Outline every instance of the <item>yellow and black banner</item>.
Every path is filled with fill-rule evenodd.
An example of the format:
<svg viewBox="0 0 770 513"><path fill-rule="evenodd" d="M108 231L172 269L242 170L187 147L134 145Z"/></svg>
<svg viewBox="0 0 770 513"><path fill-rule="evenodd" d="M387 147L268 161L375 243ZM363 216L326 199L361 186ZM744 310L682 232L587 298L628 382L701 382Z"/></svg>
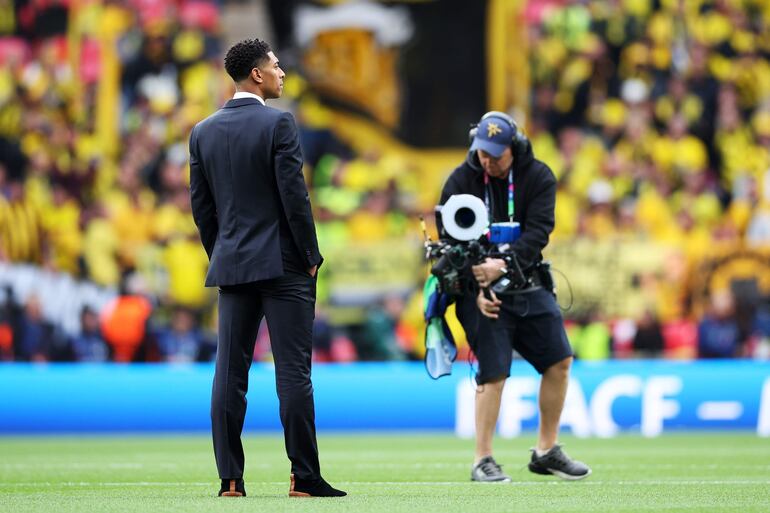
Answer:
<svg viewBox="0 0 770 513"><path fill-rule="evenodd" d="M488 110L525 111L527 85L526 60L526 31L522 29L521 14L524 0L492 0L392 1L370 2L288 0L273 8L275 32L282 35L283 44L292 44L296 50L298 64L311 89L327 106L362 117L381 128L400 142L415 148L466 147L469 124L476 121Z"/></svg>

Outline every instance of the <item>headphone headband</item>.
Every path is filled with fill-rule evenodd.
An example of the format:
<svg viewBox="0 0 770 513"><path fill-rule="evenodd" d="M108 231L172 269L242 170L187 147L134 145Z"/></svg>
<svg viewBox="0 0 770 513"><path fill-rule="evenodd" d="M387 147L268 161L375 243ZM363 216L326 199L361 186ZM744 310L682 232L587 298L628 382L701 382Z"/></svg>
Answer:
<svg viewBox="0 0 770 513"><path fill-rule="evenodd" d="M511 116L506 113L499 111L489 111L483 115L479 122L491 117L495 117L504 120L511 128L515 133L519 133L518 127L516 123Z"/></svg>

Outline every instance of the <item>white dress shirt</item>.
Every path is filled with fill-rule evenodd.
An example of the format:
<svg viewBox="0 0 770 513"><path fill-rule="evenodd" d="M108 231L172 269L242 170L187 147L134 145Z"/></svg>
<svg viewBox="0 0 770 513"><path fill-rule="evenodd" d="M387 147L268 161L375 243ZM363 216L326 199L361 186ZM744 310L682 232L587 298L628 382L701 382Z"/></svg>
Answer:
<svg viewBox="0 0 770 513"><path fill-rule="evenodd" d="M234 94L233 99L249 98L253 98L258 100L262 105L265 105L265 100L259 96L255 94L248 92L243 91L239 91Z"/></svg>

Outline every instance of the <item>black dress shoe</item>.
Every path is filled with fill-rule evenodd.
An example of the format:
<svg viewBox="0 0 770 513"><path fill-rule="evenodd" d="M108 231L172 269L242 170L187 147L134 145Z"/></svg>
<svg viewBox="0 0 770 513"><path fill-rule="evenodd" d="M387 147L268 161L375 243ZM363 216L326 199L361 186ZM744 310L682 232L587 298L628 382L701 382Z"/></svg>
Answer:
<svg viewBox="0 0 770 513"><path fill-rule="evenodd" d="M334 488L326 482L323 478L313 481L308 481L300 479L295 479L294 474L290 474L290 484L289 497L342 497L348 494L343 491Z"/></svg>
<svg viewBox="0 0 770 513"><path fill-rule="evenodd" d="M220 492L219 490L218 496L223 497L245 497L246 495L243 479L223 479L221 485Z"/></svg>

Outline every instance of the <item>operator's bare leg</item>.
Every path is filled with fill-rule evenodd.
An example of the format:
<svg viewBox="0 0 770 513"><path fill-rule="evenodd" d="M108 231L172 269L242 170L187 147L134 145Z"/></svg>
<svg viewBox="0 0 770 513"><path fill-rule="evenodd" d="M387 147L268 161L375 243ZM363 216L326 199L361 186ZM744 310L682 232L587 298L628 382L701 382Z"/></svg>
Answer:
<svg viewBox="0 0 770 513"><path fill-rule="evenodd" d="M566 395L569 377L569 372L573 358L569 357L549 367L542 376L540 388L539 401L540 418L537 448L540 451L547 451L556 444L558 435L559 423ZM477 415L477 427L478 425L478 413Z"/></svg>
<svg viewBox="0 0 770 513"><path fill-rule="evenodd" d="M492 441L499 413L503 388L506 377L502 377L497 380L480 385L477 385L476 393L475 412L476 436L476 447L475 460L474 464L476 464L483 458L492 455Z"/></svg>

